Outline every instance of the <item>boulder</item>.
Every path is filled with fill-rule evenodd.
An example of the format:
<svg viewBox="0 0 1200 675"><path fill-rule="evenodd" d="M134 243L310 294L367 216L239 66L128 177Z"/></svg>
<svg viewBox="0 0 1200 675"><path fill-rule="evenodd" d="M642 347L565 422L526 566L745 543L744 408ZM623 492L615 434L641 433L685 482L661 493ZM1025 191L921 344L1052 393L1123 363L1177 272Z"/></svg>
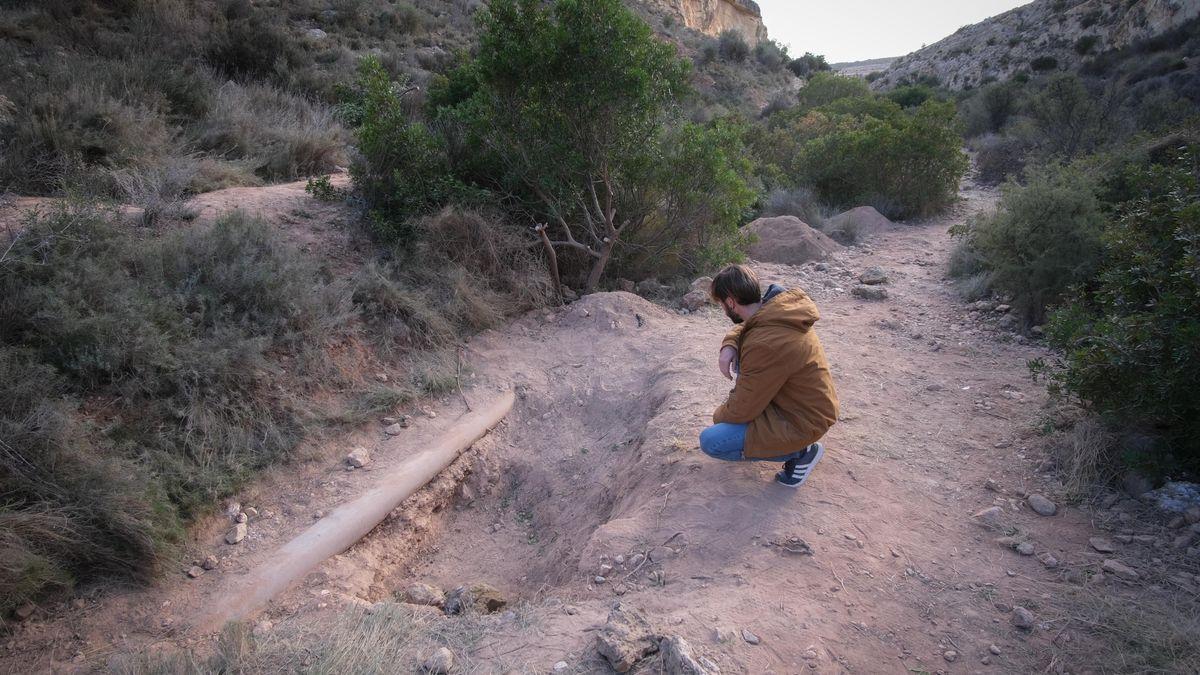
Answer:
<svg viewBox="0 0 1200 675"><path fill-rule="evenodd" d="M987 527L998 528L1003 527L1004 523L1004 517L1003 510L998 506L993 506L984 509L974 514L974 518L979 522Z"/></svg>
<svg viewBox="0 0 1200 675"><path fill-rule="evenodd" d="M440 647L424 660L422 667L423 672L439 675L444 675L450 673L454 665L454 657L452 652L447 647Z"/></svg>
<svg viewBox="0 0 1200 675"><path fill-rule="evenodd" d="M226 533L225 538L226 543L233 545L238 544L245 539L248 533L248 525L244 523L238 523Z"/></svg>
<svg viewBox="0 0 1200 675"><path fill-rule="evenodd" d="M755 235L758 240L750 247L749 256L757 261L797 265L810 261L824 259L841 248L838 243L794 216L778 216L757 219L744 227L746 233Z"/></svg>
<svg viewBox="0 0 1200 675"><path fill-rule="evenodd" d="M1031 509L1040 515L1048 517L1056 514L1057 510L1056 504L1044 496L1039 494L1030 494L1027 498L1027 502Z"/></svg>
<svg viewBox="0 0 1200 675"><path fill-rule="evenodd" d="M659 644L645 615L635 609L626 607L619 603L612 608L605 626L597 633L597 652L605 658L617 673L628 673L642 658L658 650Z"/></svg>
<svg viewBox="0 0 1200 675"><path fill-rule="evenodd" d="M859 282L866 285L876 285L883 284L888 282L888 275L883 269L877 266L873 266L865 270L859 277Z"/></svg>
<svg viewBox="0 0 1200 675"><path fill-rule="evenodd" d="M507 600L499 590L485 583L476 583L469 586L459 586L445 596L444 609L447 614L460 614L469 610L473 610L481 614L491 613L499 610L507 605Z"/></svg>
<svg viewBox="0 0 1200 675"><path fill-rule="evenodd" d="M825 222L825 226L828 232L839 233L847 240L856 239L896 227L896 225L872 206L860 206L848 210L829 218Z"/></svg>
<svg viewBox="0 0 1200 675"><path fill-rule="evenodd" d="M660 640L659 649L662 656L663 666L663 671L669 675L710 675L714 672L707 668L693 656L690 645L681 637L676 635Z"/></svg>
<svg viewBox="0 0 1200 675"><path fill-rule="evenodd" d="M683 297L680 302L681 306L690 311L695 311L705 306L713 303L710 293L712 278L705 276L697 279L693 281L688 292Z"/></svg>
<svg viewBox="0 0 1200 675"><path fill-rule="evenodd" d="M350 467L357 468L362 468L371 462L371 455L368 449L361 447L357 447L347 455L346 462Z"/></svg>
<svg viewBox="0 0 1200 675"><path fill-rule="evenodd" d="M1108 559L1103 562L1102 568L1105 572L1126 580L1132 581L1139 579L1139 574L1133 569L1126 565L1114 559Z"/></svg>
<svg viewBox="0 0 1200 675"><path fill-rule="evenodd" d="M883 300L887 299L888 295L887 289L879 286L872 286L863 284L859 284L851 289L852 295L861 299L868 300Z"/></svg>
<svg viewBox="0 0 1200 675"><path fill-rule="evenodd" d="M1029 610L1020 606L1015 606L1012 611L1011 623L1016 628L1024 630L1032 630L1036 624L1036 619L1033 613Z"/></svg>
<svg viewBox="0 0 1200 675"><path fill-rule="evenodd" d="M404 592L404 601L410 604L428 606L441 607L445 600L445 594L441 589L422 583L417 583L409 586Z"/></svg>

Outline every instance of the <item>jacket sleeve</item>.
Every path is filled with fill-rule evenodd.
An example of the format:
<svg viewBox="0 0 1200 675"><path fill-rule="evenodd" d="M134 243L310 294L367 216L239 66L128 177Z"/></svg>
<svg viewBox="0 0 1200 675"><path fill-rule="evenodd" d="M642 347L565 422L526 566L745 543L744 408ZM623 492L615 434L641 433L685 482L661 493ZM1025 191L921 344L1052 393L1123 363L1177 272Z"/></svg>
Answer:
<svg viewBox="0 0 1200 675"><path fill-rule="evenodd" d="M728 346L736 349L738 345L738 341L740 337L744 324L737 324L726 335L721 344L721 350Z"/></svg>
<svg viewBox="0 0 1200 675"><path fill-rule="evenodd" d="M789 370L781 359L758 353L759 348L754 350L746 349L748 353L739 355L741 368L739 376L725 403L718 407L713 416L714 423L748 423L761 415L789 377Z"/></svg>

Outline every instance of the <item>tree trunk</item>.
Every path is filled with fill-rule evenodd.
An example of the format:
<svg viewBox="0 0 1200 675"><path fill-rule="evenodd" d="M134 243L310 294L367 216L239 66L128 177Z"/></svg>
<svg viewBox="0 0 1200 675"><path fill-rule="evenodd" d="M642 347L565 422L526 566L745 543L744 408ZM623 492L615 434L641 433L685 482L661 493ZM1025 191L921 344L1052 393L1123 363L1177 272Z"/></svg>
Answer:
<svg viewBox="0 0 1200 675"><path fill-rule="evenodd" d="M600 255L594 261L585 285L584 293L588 294L593 293L603 274L605 268L611 256L612 251L615 245L615 239L608 239L605 243Z"/></svg>
<svg viewBox="0 0 1200 675"><path fill-rule="evenodd" d="M548 267L555 298L560 306L563 302L560 275L557 260L557 256L553 246L548 236L545 231L545 226L543 225L534 228L539 234L548 258Z"/></svg>

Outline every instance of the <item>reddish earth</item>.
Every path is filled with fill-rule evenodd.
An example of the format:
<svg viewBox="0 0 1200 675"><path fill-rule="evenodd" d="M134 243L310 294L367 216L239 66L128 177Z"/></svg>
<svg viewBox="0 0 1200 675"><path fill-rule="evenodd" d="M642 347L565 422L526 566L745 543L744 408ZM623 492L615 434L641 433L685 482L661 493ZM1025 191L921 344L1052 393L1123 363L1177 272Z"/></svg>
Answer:
<svg viewBox="0 0 1200 675"><path fill-rule="evenodd" d="M191 557L150 590L101 592L20 625L0 653L7 671L104 669L120 654L212 643L187 627L230 583L257 566L271 564L271 552L312 523L313 518L369 488L385 468L421 449L464 412L464 400L480 403L506 387L517 389L517 406L502 425L357 545L322 565L255 620L265 641L303 625L330 625L352 608L388 600L415 581L448 588L481 580L510 597L515 615L485 617L477 636L456 652L459 672L547 672L561 660L570 672L604 672L608 666L596 653L595 636L614 601L642 610L662 635L680 635L724 673L877 672L1022 672L1071 669L1090 638L1057 601L1077 587L1062 580L1063 570L1094 568L1102 560L1086 543L1094 535L1089 512L1060 505L1055 517L1039 517L1023 503L1026 490L1056 496L1050 476L1038 473L1043 441L1033 431L1043 413L1044 389L1029 378L1025 363L1047 352L979 321L943 278L951 244L946 228L994 202L994 194L969 188L956 212L939 220L887 229L819 264L755 264L763 280L806 289L823 312L818 326L840 394L843 416L826 438L827 456L804 487L796 492L773 483L773 464L727 464L708 459L698 451L697 436L730 387L717 371L717 349L729 321L713 307L686 315L627 293L597 293L556 311L536 312L472 340L465 356L472 373L463 392L412 411L414 425L394 438L370 427L305 465L281 468L239 498L262 513L237 547L221 542L229 521L218 516L196 528L192 557L218 554L220 567L192 581L183 576ZM991 505L1035 547L1031 557L1003 547L971 515ZM859 273L874 265L888 273L887 300L866 302L849 293ZM364 470L346 471L341 457L354 445L370 446L376 459ZM1030 607L1037 621L1032 631L1013 627L1011 606ZM662 664L652 655L641 668L657 673ZM754 632L761 644L746 643L740 631ZM430 620L443 631L455 618ZM1058 559L1057 569L1042 563L1046 553Z"/></svg>

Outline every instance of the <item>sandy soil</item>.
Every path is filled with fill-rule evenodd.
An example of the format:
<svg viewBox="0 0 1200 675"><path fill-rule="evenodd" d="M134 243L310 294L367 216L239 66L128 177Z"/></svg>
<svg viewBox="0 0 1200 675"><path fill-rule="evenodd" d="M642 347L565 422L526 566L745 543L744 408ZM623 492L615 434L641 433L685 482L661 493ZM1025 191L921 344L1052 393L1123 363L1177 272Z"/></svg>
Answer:
<svg viewBox="0 0 1200 675"><path fill-rule="evenodd" d="M481 402L503 387L516 387L519 402L508 420L359 544L324 564L259 616L276 628L298 617L332 617L346 607L386 600L415 581L448 588L481 580L507 593L524 617L520 622L496 620L469 654L459 654L461 672L546 672L561 660L574 672L605 672L593 637L615 601L643 610L664 634L680 635L725 673L866 672L1028 672L1046 669L1056 642L1075 635L1061 616L1041 615L1032 633L1011 626L1011 606L1046 607L1064 568L1098 563L1086 540L1094 533L1086 512L1064 507L1052 518L1041 518L1024 505L1024 491L1053 488L1039 471L1040 441L1032 431L1042 412L1044 389L1029 379L1025 362L1046 352L978 321L942 277L950 247L947 226L994 203L995 194L970 188L956 212L932 222L896 227L819 265L756 264L762 280L807 289L823 312L817 327L833 368L844 414L825 440L827 454L809 482L797 492L772 483L776 464L726 464L705 458L696 437L731 386L716 370L717 345L730 324L714 307L687 315L626 293L598 293L558 310L534 313L473 339L465 357L472 373L464 392L411 411L413 426L394 438L373 427L326 449L317 461L267 475L239 501L260 511L242 545L221 542L229 521L219 515L196 527L189 555L155 587L138 590L99 589L23 624L4 643L0 661L10 672L104 669L114 656L158 645L197 647L213 639L190 630L188 623L245 571L270 562L271 552L333 506L370 487L380 470L419 450L464 412L464 400ZM971 515L994 504L1030 538L1038 555L1026 557L999 546ZM888 300L862 301L849 293L862 269L878 265L889 273ZM365 470L346 471L341 459L355 444L371 447L377 459ZM221 557L219 568L191 581L183 571L210 552ZM741 639L743 628L762 638L757 646ZM811 555L795 552L798 538L811 546ZM1059 560L1058 570L1042 564L1047 553ZM732 640L719 641L717 631L739 631Z"/></svg>

